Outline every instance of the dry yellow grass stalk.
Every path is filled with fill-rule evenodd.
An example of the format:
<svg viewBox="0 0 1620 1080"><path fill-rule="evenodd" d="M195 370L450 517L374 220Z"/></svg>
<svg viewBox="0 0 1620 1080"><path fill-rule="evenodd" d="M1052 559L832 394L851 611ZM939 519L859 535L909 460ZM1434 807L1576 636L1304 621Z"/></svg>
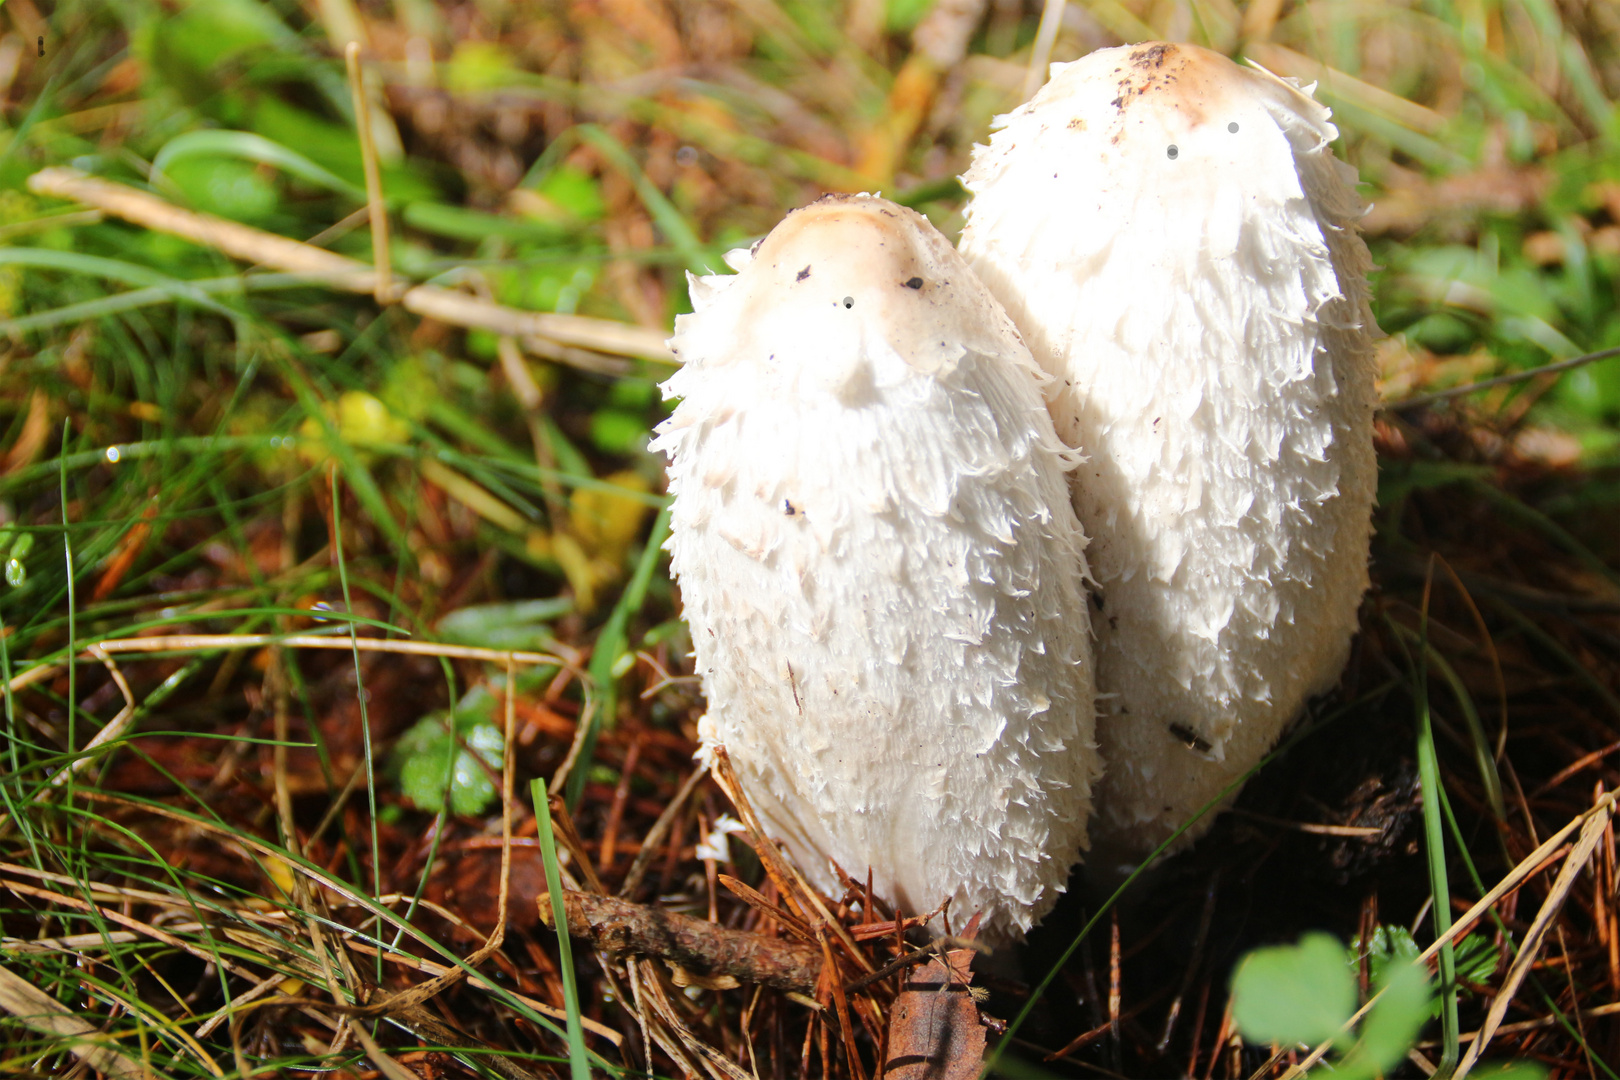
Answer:
<svg viewBox="0 0 1620 1080"><path fill-rule="evenodd" d="M106 1037L91 1024L75 1015L54 999L8 969L0 966L0 1006L26 1026L36 1031L65 1039L70 1051L90 1068L119 1080L137 1080L148 1075L163 1080L161 1075L143 1067L138 1061L104 1044Z"/></svg>
<svg viewBox="0 0 1620 1080"><path fill-rule="evenodd" d="M188 211L128 186L98 179L68 167L50 167L33 174L27 183L31 192L80 202L155 231L179 236L236 258L287 273L307 274L334 288L357 293L379 293L379 274L363 263L305 243L209 215ZM535 338L610 354L636 357L666 364L676 363L660 331L584 316L522 311L436 286L391 286L385 295L416 314L468 329L481 329L522 339ZM570 363L565 351L554 357Z"/></svg>

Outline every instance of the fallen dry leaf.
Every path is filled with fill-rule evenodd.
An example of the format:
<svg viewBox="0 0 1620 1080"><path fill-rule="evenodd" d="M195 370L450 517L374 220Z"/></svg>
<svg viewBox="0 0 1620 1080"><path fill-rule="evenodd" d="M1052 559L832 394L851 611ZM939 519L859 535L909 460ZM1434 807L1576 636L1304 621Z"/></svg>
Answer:
<svg viewBox="0 0 1620 1080"><path fill-rule="evenodd" d="M978 1076L986 1044L986 1033L975 1001L969 990L971 949L949 951L950 973L938 958L915 970L894 1004L889 1031L889 1054L884 1073L888 1080L973 1080Z"/></svg>

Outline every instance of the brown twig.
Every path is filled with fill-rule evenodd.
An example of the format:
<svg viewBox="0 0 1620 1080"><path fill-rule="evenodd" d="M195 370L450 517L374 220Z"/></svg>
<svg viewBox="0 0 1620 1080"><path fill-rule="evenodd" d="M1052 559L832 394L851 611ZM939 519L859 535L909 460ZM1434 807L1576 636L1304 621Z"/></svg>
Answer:
<svg viewBox="0 0 1620 1080"><path fill-rule="evenodd" d="M824 961L819 947L747 932L730 930L690 916L614 898L571 892L564 894L570 935L590 941L597 949L612 956L641 956L668 960L705 979L728 976L739 982L758 983L778 989L806 993L813 992ZM548 927L552 925L549 892L538 897L539 915Z"/></svg>

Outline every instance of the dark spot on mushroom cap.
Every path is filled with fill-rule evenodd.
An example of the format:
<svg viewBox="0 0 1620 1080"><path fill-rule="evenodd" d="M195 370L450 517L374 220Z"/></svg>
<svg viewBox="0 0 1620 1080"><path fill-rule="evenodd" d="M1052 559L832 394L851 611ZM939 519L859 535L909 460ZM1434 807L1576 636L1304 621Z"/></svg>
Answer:
<svg viewBox="0 0 1620 1080"><path fill-rule="evenodd" d="M1236 122L1232 122L1228 124L1228 131L1235 134L1239 129L1239 124Z"/></svg>
<svg viewBox="0 0 1620 1080"><path fill-rule="evenodd" d="M848 310L853 307L854 301L853 297L847 296L843 298L842 304Z"/></svg>
<svg viewBox="0 0 1620 1080"><path fill-rule="evenodd" d="M1167 56L1175 51L1175 45L1161 43L1132 51L1131 60L1138 69L1158 68L1162 66Z"/></svg>
<svg viewBox="0 0 1620 1080"><path fill-rule="evenodd" d="M811 273L811 265L806 265L796 276L796 281L802 281L807 279Z"/></svg>
<svg viewBox="0 0 1620 1080"><path fill-rule="evenodd" d="M1068 122L1067 127L1071 130L1083 130L1087 127L1083 118L1075 117Z"/></svg>
<svg viewBox="0 0 1620 1080"><path fill-rule="evenodd" d="M1173 160L1177 158L1179 154L1178 146L1172 144L1167 147L1167 156Z"/></svg>
<svg viewBox="0 0 1620 1080"><path fill-rule="evenodd" d="M915 290L920 290L924 283L922 278L918 277L913 277L904 282L904 287Z"/></svg>

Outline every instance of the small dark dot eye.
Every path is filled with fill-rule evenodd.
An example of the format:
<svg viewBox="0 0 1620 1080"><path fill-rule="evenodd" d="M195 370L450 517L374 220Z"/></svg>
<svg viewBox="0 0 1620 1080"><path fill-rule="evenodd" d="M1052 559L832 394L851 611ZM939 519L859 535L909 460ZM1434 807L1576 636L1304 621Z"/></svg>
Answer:
<svg viewBox="0 0 1620 1080"><path fill-rule="evenodd" d="M905 287L915 290L920 290L924 283L922 278L918 277L912 277L904 283Z"/></svg>
<svg viewBox="0 0 1620 1080"><path fill-rule="evenodd" d="M1236 122L1232 122L1228 124L1228 131L1231 133L1236 133L1239 129L1239 124Z"/></svg>
<svg viewBox="0 0 1620 1080"><path fill-rule="evenodd" d="M1167 154L1169 158L1173 160L1177 158L1179 154L1179 151L1176 145L1172 144L1167 149Z"/></svg>
<svg viewBox="0 0 1620 1080"><path fill-rule="evenodd" d="M854 303L853 297L847 296L842 301L843 306L847 309L852 308Z"/></svg>

